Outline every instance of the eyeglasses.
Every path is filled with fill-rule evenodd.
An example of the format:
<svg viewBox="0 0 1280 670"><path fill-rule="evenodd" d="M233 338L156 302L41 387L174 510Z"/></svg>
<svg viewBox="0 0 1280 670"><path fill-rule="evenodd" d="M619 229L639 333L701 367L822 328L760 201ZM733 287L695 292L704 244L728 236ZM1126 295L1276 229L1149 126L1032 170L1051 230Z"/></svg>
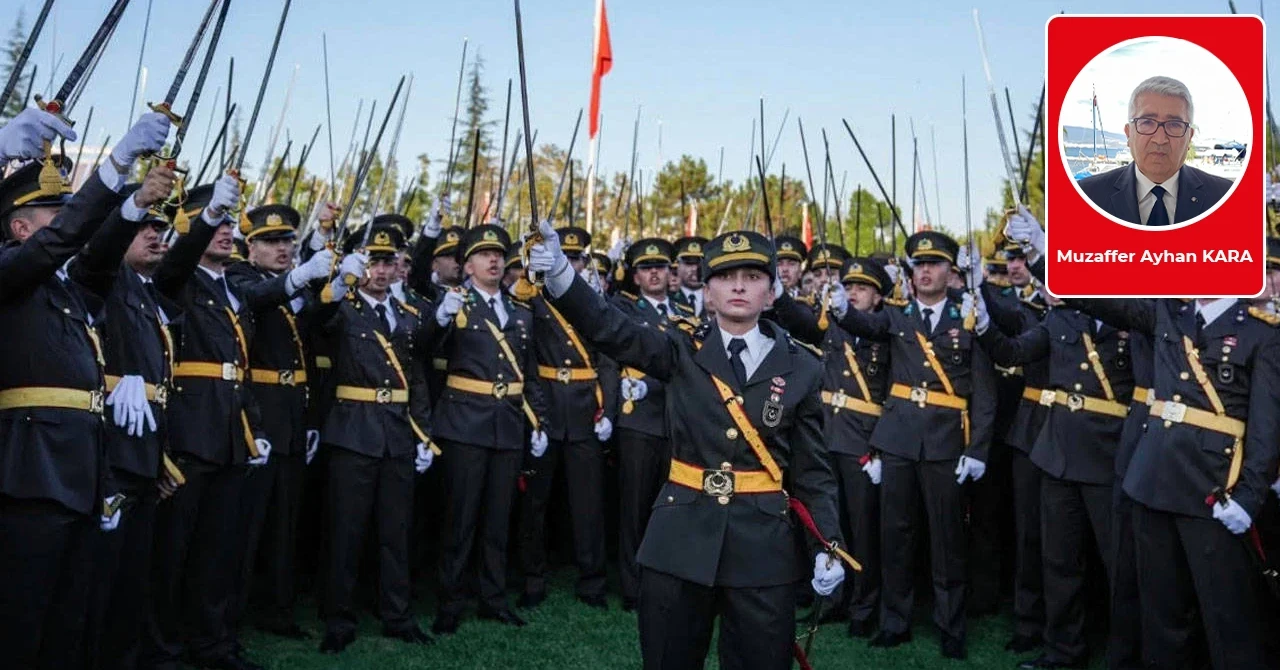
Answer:
<svg viewBox="0 0 1280 670"><path fill-rule="evenodd" d="M1163 127L1167 136L1173 138L1180 138L1186 135L1189 128L1189 123L1175 119L1162 122L1157 121L1151 118L1140 117L1135 118L1130 121L1137 133L1144 135L1152 135L1156 133L1159 128Z"/></svg>

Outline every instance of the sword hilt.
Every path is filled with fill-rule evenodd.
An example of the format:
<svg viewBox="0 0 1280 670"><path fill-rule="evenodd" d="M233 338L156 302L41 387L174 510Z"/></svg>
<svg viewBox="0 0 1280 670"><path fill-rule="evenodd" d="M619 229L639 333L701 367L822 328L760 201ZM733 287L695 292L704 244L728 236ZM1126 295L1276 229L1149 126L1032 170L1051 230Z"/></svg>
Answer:
<svg viewBox="0 0 1280 670"><path fill-rule="evenodd" d="M57 99L45 101L39 93L33 96L36 104L39 109L55 116L70 126L74 126L74 122L63 115L64 103Z"/></svg>
<svg viewBox="0 0 1280 670"><path fill-rule="evenodd" d="M160 103L147 103L149 108L154 112L162 114L167 117L175 128L182 126L184 122L183 118L172 111L170 103L162 102Z"/></svg>

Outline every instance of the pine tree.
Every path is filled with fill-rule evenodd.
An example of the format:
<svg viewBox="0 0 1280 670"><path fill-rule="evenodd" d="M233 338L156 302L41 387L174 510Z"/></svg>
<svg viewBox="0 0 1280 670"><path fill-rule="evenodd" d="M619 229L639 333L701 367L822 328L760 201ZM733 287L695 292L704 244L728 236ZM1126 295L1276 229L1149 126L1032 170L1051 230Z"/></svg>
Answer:
<svg viewBox="0 0 1280 670"><path fill-rule="evenodd" d="M0 68L0 86L9 79L16 65L27 38L27 32L24 26L24 12L20 9L15 22L8 36L2 45L4 63ZM10 98L0 112L0 120L7 120L22 111L24 105L26 90L20 80Z"/></svg>

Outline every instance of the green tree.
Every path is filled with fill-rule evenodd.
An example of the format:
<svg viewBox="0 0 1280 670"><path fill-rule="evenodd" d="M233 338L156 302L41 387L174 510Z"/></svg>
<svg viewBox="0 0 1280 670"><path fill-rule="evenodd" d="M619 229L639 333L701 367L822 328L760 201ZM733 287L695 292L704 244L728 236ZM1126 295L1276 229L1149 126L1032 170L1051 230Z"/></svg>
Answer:
<svg viewBox="0 0 1280 670"><path fill-rule="evenodd" d="M441 188L452 194L454 213L460 217L465 216L468 205L467 200L473 168L473 156L475 156L476 192L476 205L473 209L473 217L478 216L485 182L484 178L499 159L494 154L492 134L497 120L484 120L490 105L487 88L483 85L484 60L478 54L470 70L466 105L463 118L459 119L458 137L452 179L448 181L447 166L441 180ZM476 150L478 141L478 155Z"/></svg>
<svg viewBox="0 0 1280 670"><path fill-rule="evenodd" d="M27 38L27 32L24 26L24 12L20 8L14 24L2 46L4 63L0 67L0 86L9 79L13 72ZM0 112L0 120L7 120L22 111L27 91L19 80L10 98Z"/></svg>

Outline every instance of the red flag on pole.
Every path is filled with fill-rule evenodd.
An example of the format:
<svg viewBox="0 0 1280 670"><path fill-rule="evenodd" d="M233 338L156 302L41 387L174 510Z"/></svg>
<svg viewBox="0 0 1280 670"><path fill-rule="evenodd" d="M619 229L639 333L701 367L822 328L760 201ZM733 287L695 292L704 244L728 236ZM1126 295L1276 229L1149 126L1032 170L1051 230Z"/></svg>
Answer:
<svg viewBox="0 0 1280 670"><path fill-rule="evenodd" d="M801 236L807 248L813 246L813 234L809 211L809 203L806 202L803 211L803 219Z"/></svg>
<svg viewBox="0 0 1280 670"><path fill-rule="evenodd" d="M611 69L613 60L607 16L604 0L597 0L596 5L592 84L589 107L589 139L594 139L599 129L599 103L601 80Z"/></svg>

